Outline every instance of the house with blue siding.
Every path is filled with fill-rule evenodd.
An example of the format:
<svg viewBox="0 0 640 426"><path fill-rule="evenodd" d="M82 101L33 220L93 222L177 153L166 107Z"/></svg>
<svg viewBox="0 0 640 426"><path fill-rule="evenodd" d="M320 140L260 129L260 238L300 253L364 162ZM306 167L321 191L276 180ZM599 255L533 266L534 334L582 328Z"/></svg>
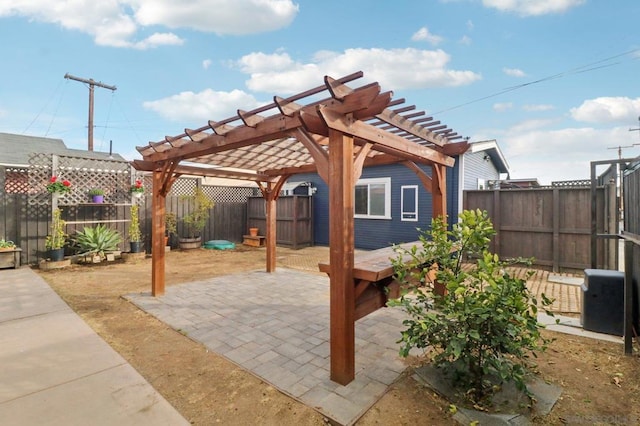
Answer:
<svg viewBox="0 0 640 426"><path fill-rule="evenodd" d="M422 184L419 178L412 170L401 164L391 164L364 168L355 188L355 213L354 217L355 239L355 247L362 249L375 249L388 246L392 244L417 240L419 234L417 229L429 229L432 217L432 197ZM508 165L496 141L492 140L472 143L464 154L455 157L456 161L455 166L446 169L447 195L447 214L450 225L456 221L458 214L462 209L462 191L468 189L492 189L493 182L499 182L502 174L508 174ZM286 195L313 195L313 227L314 245L329 245L329 191L325 182L316 174L300 174L291 177L284 188ZM427 175L431 176L431 166L420 166Z"/></svg>

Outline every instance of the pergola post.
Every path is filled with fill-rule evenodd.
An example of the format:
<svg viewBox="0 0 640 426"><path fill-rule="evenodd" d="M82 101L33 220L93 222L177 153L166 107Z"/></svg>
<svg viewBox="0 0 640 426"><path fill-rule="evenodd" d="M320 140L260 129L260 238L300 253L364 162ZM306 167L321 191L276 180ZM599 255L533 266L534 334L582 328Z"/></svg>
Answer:
<svg viewBox="0 0 640 426"><path fill-rule="evenodd" d="M343 385L350 383L355 377L355 290L353 280L354 252L354 168L353 160L354 146L354 138L329 128L329 174L330 268L330 379Z"/></svg>
<svg viewBox="0 0 640 426"><path fill-rule="evenodd" d="M432 218L446 217L447 213L446 198L446 166L437 163L432 165L432 197L433 211Z"/></svg>
<svg viewBox="0 0 640 426"><path fill-rule="evenodd" d="M166 195L162 193L163 181L163 172L160 170L153 170L152 201L152 296L162 296L165 292L165 251L164 244L165 222L165 209Z"/></svg>
<svg viewBox="0 0 640 426"><path fill-rule="evenodd" d="M264 197L265 201L266 217L266 272L270 273L276 271L276 206L277 208L276 199L273 193L269 193L268 196Z"/></svg>

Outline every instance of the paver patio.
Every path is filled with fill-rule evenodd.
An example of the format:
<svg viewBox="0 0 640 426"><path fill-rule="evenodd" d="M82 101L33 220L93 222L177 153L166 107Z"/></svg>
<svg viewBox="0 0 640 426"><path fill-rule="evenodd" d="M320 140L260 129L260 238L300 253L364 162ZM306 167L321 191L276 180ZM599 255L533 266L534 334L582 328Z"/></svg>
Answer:
<svg viewBox="0 0 640 426"><path fill-rule="evenodd" d="M398 343L405 314L398 308L382 309L356 322L356 378L345 387L329 380L329 281L325 276L280 268L274 273L255 271L225 276L169 287L163 297L155 298L148 294L130 294L125 297L143 310L254 374L290 396L319 411L324 415L344 425L352 424L374 404L405 369L407 364L398 354Z"/></svg>

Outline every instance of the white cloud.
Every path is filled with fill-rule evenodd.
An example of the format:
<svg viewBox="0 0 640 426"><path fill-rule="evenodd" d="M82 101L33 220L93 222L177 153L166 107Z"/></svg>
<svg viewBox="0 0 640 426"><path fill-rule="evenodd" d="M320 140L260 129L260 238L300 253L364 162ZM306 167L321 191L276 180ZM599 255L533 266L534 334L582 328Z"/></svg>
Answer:
<svg viewBox="0 0 640 426"><path fill-rule="evenodd" d="M190 91L177 94L160 100L144 102L143 104L144 108L154 111L168 120L179 122L205 122L208 120L219 120L236 115L237 109L252 110L264 104L257 101L252 95L240 90L234 90L230 92L221 92L207 89L201 92L195 93Z"/></svg>
<svg viewBox="0 0 640 426"><path fill-rule="evenodd" d="M519 69L515 68L506 68L506 67L502 69L502 70L505 74L512 77L516 77L520 78L526 76L525 72Z"/></svg>
<svg viewBox="0 0 640 426"><path fill-rule="evenodd" d="M513 104L509 102L507 103L497 103L492 106L493 110L497 112L503 112L513 108Z"/></svg>
<svg viewBox="0 0 640 426"><path fill-rule="evenodd" d="M555 109L556 108L552 105L546 104L529 104L522 106L523 110L532 112L541 111L547 111Z"/></svg>
<svg viewBox="0 0 640 426"><path fill-rule="evenodd" d="M328 51L318 52L312 59L316 62L308 63L296 62L283 52L273 54L253 53L241 58L235 65L251 76L246 84L250 90L282 95L298 92L317 85L324 75L337 76L347 75L359 70L366 70L365 78L369 81L378 81L381 85L395 90L440 87L451 87L467 85L481 79L481 75L471 71L450 70L446 67L451 57L440 49L432 51L408 48L404 49L348 49L341 53Z"/></svg>
<svg viewBox="0 0 640 426"><path fill-rule="evenodd" d="M596 129L591 127L550 129L551 120L534 120L520 123L504 131L489 129L484 130L482 135L475 135L472 140L484 140L486 135L496 138L510 166L511 177L516 179L537 178L543 184L549 184L553 181L588 179L590 175L590 161L617 159L617 152L611 148L620 145L630 145L628 127L620 127L605 129ZM640 147L634 154L640 154Z"/></svg>
<svg viewBox="0 0 640 426"><path fill-rule="evenodd" d="M65 29L77 31L91 35L98 45L126 48L146 49L164 45L179 45L184 42L180 37L170 32L156 32L140 38L139 33L153 26L175 29L186 28L204 32L235 35L253 34L280 29L290 24L298 13L298 5L289 0L197 0L186 3L169 0L80 1L18 0L0 0L0 17L21 16L41 22L57 24Z"/></svg>
<svg viewBox="0 0 640 426"><path fill-rule="evenodd" d="M571 116L578 121L594 123L632 123L636 121L640 111L640 98L633 99L625 97L600 97L595 99L585 100L579 107L570 109Z"/></svg>
<svg viewBox="0 0 640 426"><path fill-rule="evenodd" d="M459 43L465 45L469 45L472 43L472 39L466 35L464 35L459 41Z"/></svg>
<svg viewBox="0 0 640 426"><path fill-rule="evenodd" d="M202 61L202 65L203 69L208 70L212 63L212 60L210 59L206 59Z"/></svg>
<svg viewBox="0 0 640 426"><path fill-rule="evenodd" d="M172 28L189 28L204 32L213 32L219 34L244 35L272 31L289 25L297 14L299 7L290 0L197 0L186 3L172 0L141 0L135 14L137 21L142 25L160 25ZM129 0L134 4L139 2Z"/></svg>
<svg viewBox="0 0 640 426"><path fill-rule="evenodd" d="M433 45L437 45L443 41L443 37L430 33L427 27L421 27L417 32L412 35L411 40L414 41L426 41Z"/></svg>
<svg viewBox="0 0 640 426"><path fill-rule="evenodd" d="M538 16L557 13L562 13L572 8L577 7L585 3L585 0L482 0L483 5L487 7L494 8L501 11L514 13L521 16Z"/></svg>

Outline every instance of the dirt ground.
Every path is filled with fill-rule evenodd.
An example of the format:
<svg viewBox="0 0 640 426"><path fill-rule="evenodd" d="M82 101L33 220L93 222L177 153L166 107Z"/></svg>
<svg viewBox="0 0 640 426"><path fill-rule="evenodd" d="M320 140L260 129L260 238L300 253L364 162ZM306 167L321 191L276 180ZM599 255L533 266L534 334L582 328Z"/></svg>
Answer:
<svg viewBox="0 0 640 426"><path fill-rule="evenodd" d="M67 303L106 341L117 351L193 425L225 424L236 425L324 425L328 421L313 409L281 393L266 383L150 316L122 298L124 294L151 290L151 260L147 258L136 263L112 262L93 265L76 265L60 270L38 272ZM622 345L544 331L557 339L537 361L541 378L562 387L562 394L549 416L534 419L535 424L553 425L564 424L640 424L640 367L638 355L624 356ZM368 412L358 421L356 425L453 425L448 402L415 380L410 368ZM247 270L263 269L265 264L264 248L239 247L234 250L221 251L211 250L171 251L166 256L166 286ZM295 267L302 252L278 247L278 267Z"/></svg>

